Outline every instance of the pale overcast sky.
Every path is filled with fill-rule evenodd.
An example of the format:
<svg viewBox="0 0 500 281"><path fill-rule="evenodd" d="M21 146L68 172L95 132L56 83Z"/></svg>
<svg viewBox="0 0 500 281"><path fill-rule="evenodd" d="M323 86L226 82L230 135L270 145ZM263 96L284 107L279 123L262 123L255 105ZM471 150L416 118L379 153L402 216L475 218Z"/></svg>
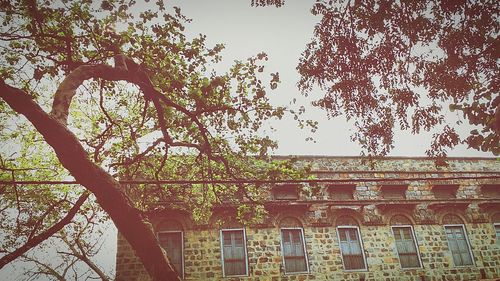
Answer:
<svg viewBox="0 0 500 281"><path fill-rule="evenodd" d="M223 52L223 63L216 68L225 71L235 59L242 60L263 51L268 54L269 60L266 67L271 72L279 71L282 82L276 91L272 91L272 100L278 105L288 105L293 98L306 107L308 117L320 121L319 131L313 136L317 143L306 142L305 138L310 135L307 131L298 129L295 121L289 118L272 125L278 130L270 136L279 141L279 148L274 154L287 155L311 154L316 155L359 155L360 149L358 145L349 141L352 128L342 116L332 120L326 120L326 112L310 107L310 101L302 97L296 86L299 76L295 69L301 53L312 36L314 25L320 19L310 14L309 9L315 0L286 0L285 6L280 8L268 7L250 8L251 0L166 0L168 7L179 6L185 15L194 20L187 27L186 31L189 36L195 36L200 33L207 35L207 44L212 45L219 43L225 44L226 48ZM398 133L395 138L396 146L391 155L404 156L424 156L430 142L431 133L415 136L408 133ZM106 272L114 272L116 249L116 229L112 226L106 234L107 241L97 263L106 268ZM450 156L492 157L492 154L467 149L462 146L450 152ZM20 271L8 267L0 272L0 280L16 280ZM456 114L450 114L450 118L457 118ZM469 128L463 128L463 132L468 132Z"/></svg>
<svg viewBox="0 0 500 281"><path fill-rule="evenodd" d="M299 75L296 69L300 55L312 36L314 26L321 18L312 15L309 11L315 0L286 0L284 6L280 8L270 7L250 7L251 0L175 0L167 2L169 7L178 6L187 17L193 20L186 28L187 35L194 36L201 33L207 35L207 44L225 43L226 48L223 52L223 62L217 69L228 69L231 63L237 59L245 59L262 51L266 52L270 58L265 67L271 72L279 71L282 82L276 91L271 91L272 99L278 105L288 105L293 98L298 99L298 105L305 105L307 117L320 122L320 129L312 135L306 130L299 130L295 121L288 118L273 124L277 131L270 136L279 141L279 148L274 152L281 155L300 154L325 155L360 155L360 146L350 141L350 136L355 128L349 124L342 116L332 120L327 120L325 111L314 108L310 105L311 99L305 99L299 92L296 85L299 79ZM395 148L390 155L397 156L425 156L425 150L429 147L432 134L412 135L408 132L397 132L395 136ZM468 149L463 145L450 152L450 156L481 156L492 157L492 154ZM315 138L316 143L304 141L309 135ZM461 117L456 113L450 113L447 117L456 119ZM467 133L471 129L462 127L461 133ZM321 95L319 91L312 95Z"/></svg>

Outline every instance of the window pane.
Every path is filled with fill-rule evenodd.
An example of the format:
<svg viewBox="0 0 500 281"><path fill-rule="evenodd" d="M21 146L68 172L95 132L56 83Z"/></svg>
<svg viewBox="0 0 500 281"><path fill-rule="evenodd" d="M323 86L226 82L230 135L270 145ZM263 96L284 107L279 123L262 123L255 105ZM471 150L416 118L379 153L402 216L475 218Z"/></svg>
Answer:
<svg viewBox="0 0 500 281"><path fill-rule="evenodd" d="M158 233L158 237L160 245L166 250L167 256L174 267L181 277L183 275L182 258L182 232L164 232L162 233Z"/></svg>
<svg viewBox="0 0 500 281"><path fill-rule="evenodd" d="M463 226L445 226L449 246L455 265L458 266L473 265L472 256L468 247L464 230Z"/></svg>
<svg viewBox="0 0 500 281"><path fill-rule="evenodd" d="M352 241L357 241L357 231L354 229L350 229L347 231L348 235L347 235L349 240Z"/></svg>
<svg viewBox="0 0 500 281"><path fill-rule="evenodd" d="M403 228L402 229L404 239L412 239L411 230L411 228L407 227Z"/></svg>
<svg viewBox="0 0 500 281"><path fill-rule="evenodd" d="M246 251L246 246L244 240L244 235L243 230L228 230L226 231L222 231L223 248L223 252L224 272L225 276L242 275L246 275L246 259L245 255Z"/></svg>
<svg viewBox="0 0 500 281"><path fill-rule="evenodd" d="M362 256L358 255L347 255L343 256L344 260L345 269L348 270L353 270L364 269L364 261Z"/></svg>
<svg viewBox="0 0 500 281"><path fill-rule="evenodd" d="M285 229L281 230L282 236L283 251L285 266L285 273L298 272L307 272L307 269L305 253L302 231L299 229Z"/></svg>
<svg viewBox="0 0 500 281"><path fill-rule="evenodd" d="M338 230L340 241L340 245L344 266L346 270L350 270L365 269L365 264L362 252L361 244L359 240L358 230L354 228L338 228Z"/></svg>
<svg viewBox="0 0 500 281"><path fill-rule="evenodd" d="M282 238L285 244L286 243L290 243L291 242L290 235L291 237L290 230L282 230Z"/></svg>
<svg viewBox="0 0 500 281"><path fill-rule="evenodd" d="M340 243L340 247L343 254L346 255L351 254L349 244L347 241L341 241Z"/></svg>
<svg viewBox="0 0 500 281"><path fill-rule="evenodd" d="M353 254L359 255L363 254L361 252L361 248L360 243L356 240L352 241L351 239L350 243L350 247L352 255Z"/></svg>
<svg viewBox="0 0 500 281"><path fill-rule="evenodd" d="M393 233L395 237L396 250L397 250L400 262L402 268L409 268L420 267L420 263L418 258L418 254L417 250L413 236L412 229L409 227L393 227Z"/></svg>
<svg viewBox="0 0 500 281"><path fill-rule="evenodd" d="M339 232L339 237L340 241L347 241L346 234L346 230L344 229L340 229L338 230Z"/></svg>

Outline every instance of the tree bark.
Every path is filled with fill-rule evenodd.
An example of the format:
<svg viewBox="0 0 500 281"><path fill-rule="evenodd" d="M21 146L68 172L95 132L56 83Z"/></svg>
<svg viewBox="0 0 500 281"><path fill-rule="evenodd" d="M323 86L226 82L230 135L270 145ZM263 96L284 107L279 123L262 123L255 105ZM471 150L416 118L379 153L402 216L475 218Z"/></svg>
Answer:
<svg viewBox="0 0 500 281"><path fill-rule="evenodd" d="M4 80L0 78L0 96L14 111L25 116L35 127L45 140L54 150L60 162L78 182L94 194L101 207L108 213L118 229L131 245L147 271L154 281L167 280L180 280L158 242L153 231L151 224L146 221L125 194L120 184L109 174L89 159L88 155L75 135L62 123L48 114L34 101L30 95L23 91L6 84Z"/></svg>

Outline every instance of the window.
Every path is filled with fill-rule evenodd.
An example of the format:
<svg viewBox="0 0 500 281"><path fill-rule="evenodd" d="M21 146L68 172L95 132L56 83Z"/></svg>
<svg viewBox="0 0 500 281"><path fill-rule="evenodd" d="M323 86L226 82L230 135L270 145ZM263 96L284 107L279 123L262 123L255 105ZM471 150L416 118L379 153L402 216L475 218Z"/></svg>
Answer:
<svg viewBox="0 0 500 281"><path fill-rule="evenodd" d="M274 199L279 200L299 200L298 187L297 185L279 185L281 186L277 186L273 189Z"/></svg>
<svg viewBox="0 0 500 281"><path fill-rule="evenodd" d="M180 231L167 231L163 232L158 232L158 239L162 247L166 250L168 258L174 267L174 268L181 277L183 276L183 233Z"/></svg>
<svg viewBox="0 0 500 281"><path fill-rule="evenodd" d="M434 193L434 197L437 199L451 199L456 198L456 194L458 189L458 185L436 185L432 187L432 192Z"/></svg>
<svg viewBox="0 0 500 281"><path fill-rule="evenodd" d="M281 228L282 248L283 258L285 269L285 273L295 273L308 272L307 256L306 256L304 239L303 230L302 228Z"/></svg>
<svg viewBox="0 0 500 281"><path fill-rule="evenodd" d="M284 217L280 223L281 245L282 255L285 274L296 273L308 273L309 269L304 237L304 234L301 222L297 218L291 217Z"/></svg>
<svg viewBox="0 0 500 281"><path fill-rule="evenodd" d="M417 268L421 267L421 263L416 241L414 236L414 232L409 219L404 216L400 215L395 215L391 220L392 229L395 240L396 248L401 267L405 269L408 268Z"/></svg>
<svg viewBox="0 0 500 281"><path fill-rule="evenodd" d="M163 221L158 227L157 238L160 244L165 250L167 252L167 256L169 260L181 278L183 278L184 274L184 258L183 253L184 247L182 226L179 222L172 220L167 221Z"/></svg>
<svg viewBox="0 0 500 281"><path fill-rule="evenodd" d="M248 273L248 268L246 246L246 238L244 229L226 229L221 231L222 267L224 276L246 276Z"/></svg>
<svg viewBox="0 0 500 281"><path fill-rule="evenodd" d="M494 224L495 236L496 243L499 247L500 245L500 213L497 213L493 215L492 220Z"/></svg>
<svg viewBox="0 0 500 281"><path fill-rule="evenodd" d="M337 222L337 231L342 257L343 264L345 270L367 270L365 256L361 239L359 229L356 222L351 218L345 217Z"/></svg>
<svg viewBox="0 0 500 281"><path fill-rule="evenodd" d="M496 243L499 247L500 245L500 223L496 223L494 224L496 239Z"/></svg>
<svg viewBox="0 0 500 281"><path fill-rule="evenodd" d="M465 228L462 221L459 217L455 215L450 214L443 217L443 221L447 239L449 248L453 258L454 266L462 266L473 265L473 260L469 243L466 235ZM445 224L447 223L455 223L453 224Z"/></svg>
<svg viewBox="0 0 500 281"><path fill-rule="evenodd" d="M406 197L405 193L407 189L407 185L382 185L381 188L383 198L388 199L405 199Z"/></svg>
<svg viewBox="0 0 500 281"><path fill-rule="evenodd" d="M353 192L354 194L355 189L355 185L332 185L327 187L330 194L330 198L334 200L350 200L354 199Z"/></svg>

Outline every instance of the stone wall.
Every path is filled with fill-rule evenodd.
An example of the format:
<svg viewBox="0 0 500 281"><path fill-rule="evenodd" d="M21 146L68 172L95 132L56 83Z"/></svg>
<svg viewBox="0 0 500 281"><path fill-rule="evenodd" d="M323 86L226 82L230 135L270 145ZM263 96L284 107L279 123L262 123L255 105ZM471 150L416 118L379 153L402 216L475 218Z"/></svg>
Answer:
<svg viewBox="0 0 500 281"><path fill-rule="evenodd" d="M269 216L267 223L254 227L245 227L249 271L246 277L223 277L222 272L219 226L211 225L197 225L189 220L189 214L169 215L168 219L175 219L183 224L184 242L184 280L191 280L404 280L459 280L500 279L500 243L496 242L493 220L500 217L500 198L483 198L480 187L485 184L495 184L500 186L500 179L482 178L493 175L499 176L500 162L492 159L451 159L447 168L436 168L431 160L415 158L391 158L379 161L373 166L362 163L362 157L300 157L296 165L311 165L318 178L345 179L375 178L382 179L397 179L396 183L408 185L405 200L385 200L380 190L381 181L355 182L354 200L340 201L330 197L328 190L330 183L322 183L314 187L315 192L310 192L312 186L304 184L299 200L283 203L276 207L270 192L268 208ZM288 216L296 217L301 223L303 228L309 267L309 274L285 274L283 268L280 235L280 220ZM337 219L349 215L358 222L367 262L367 270L353 272L344 270L336 226ZM389 220L396 214L403 214L411 221L422 264L422 268L410 269L401 269ZM443 222L443 216L450 213L459 216L464 224L475 264L468 266L455 266L449 249ZM117 260L117 281L149 280L142 266L125 240L119 234ZM437 200L432 193L432 187L437 184L459 184L456 199ZM470 179L443 179L450 177L470 177ZM227 214L227 208L222 213L215 209L215 215ZM158 221L166 219L159 216Z"/></svg>

